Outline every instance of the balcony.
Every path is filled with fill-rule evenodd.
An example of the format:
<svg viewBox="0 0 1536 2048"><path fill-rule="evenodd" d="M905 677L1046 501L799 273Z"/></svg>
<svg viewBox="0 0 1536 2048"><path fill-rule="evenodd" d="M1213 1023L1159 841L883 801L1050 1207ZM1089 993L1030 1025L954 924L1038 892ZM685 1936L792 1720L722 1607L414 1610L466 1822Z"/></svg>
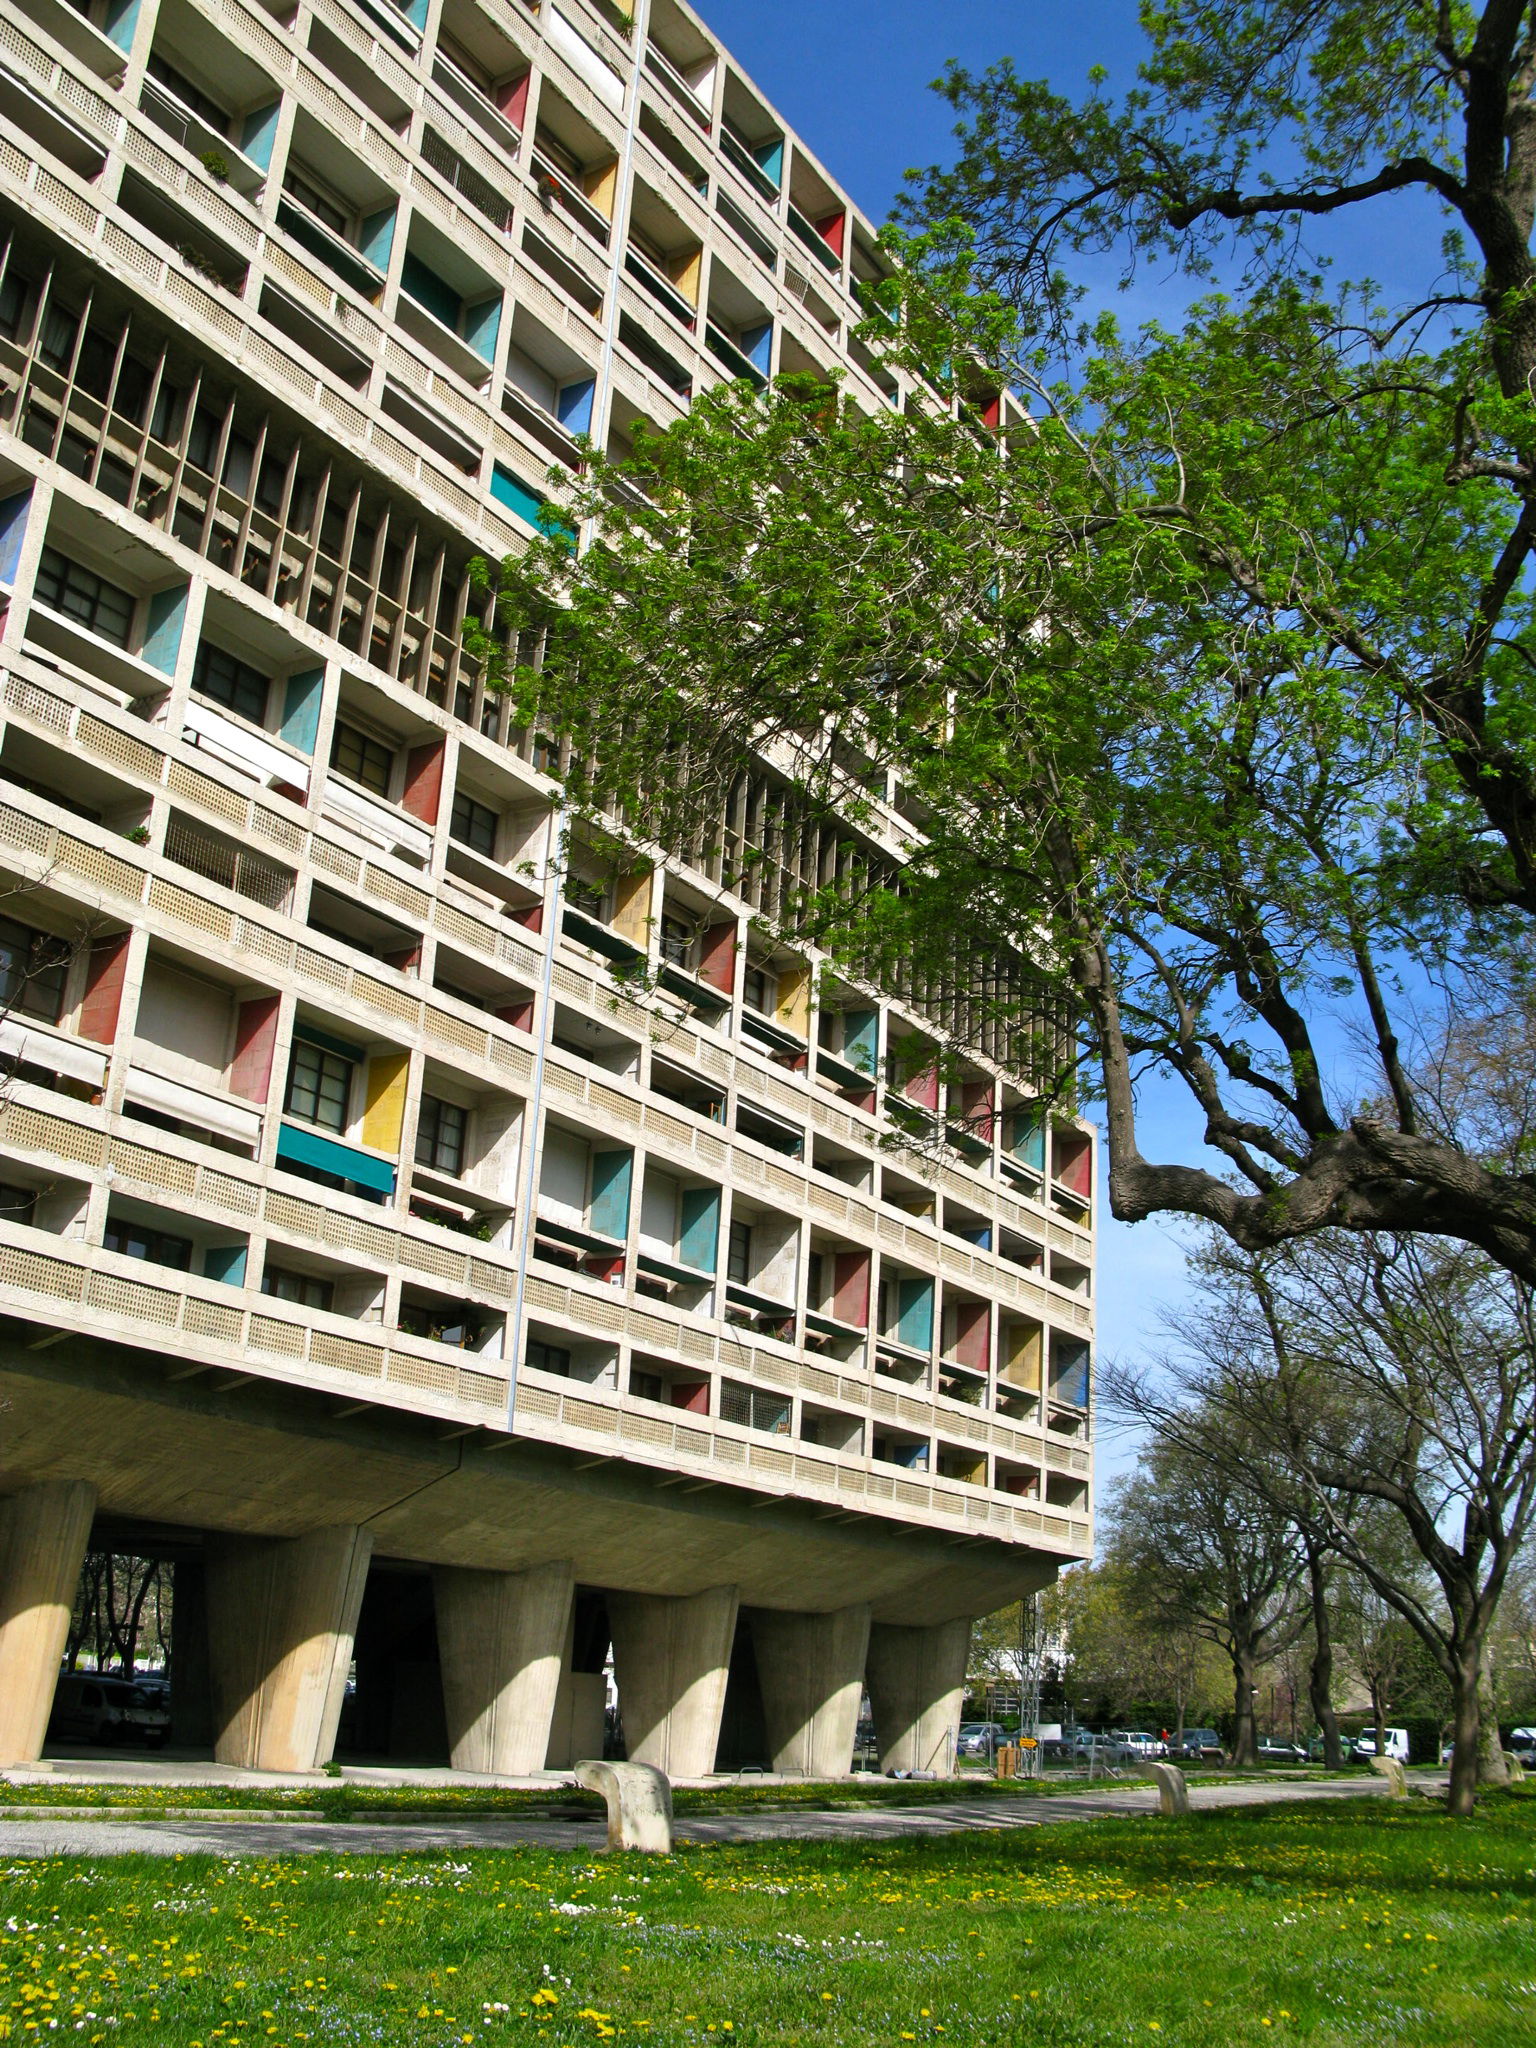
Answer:
<svg viewBox="0 0 1536 2048"><path fill-rule="evenodd" d="M689 333L695 332L697 323L696 309L661 272L636 250L632 247L625 251L624 264L625 272Z"/></svg>

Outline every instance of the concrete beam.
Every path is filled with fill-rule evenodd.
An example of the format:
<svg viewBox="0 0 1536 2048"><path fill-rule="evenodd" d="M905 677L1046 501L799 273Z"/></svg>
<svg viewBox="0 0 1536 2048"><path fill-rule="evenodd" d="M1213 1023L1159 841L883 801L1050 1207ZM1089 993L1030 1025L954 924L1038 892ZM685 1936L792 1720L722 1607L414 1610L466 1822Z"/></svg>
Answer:
<svg viewBox="0 0 1536 2048"><path fill-rule="evenodd" d="M0 1501L0 1767L33 1763L41 1754L97 1499L96 1487L89 1482L68 1480L39 1483Z"/></svg>
<svg viewBox="0 0 1536 2048"><path fill-rule="evenodd" d="M870 1606L861 1604L822 1614L803 1614L754 1609L750 1621L770 1753L774 1771L819 1778L842 1776L850 1772L871 1629Z"/></svg>
<svg viewBox="0 0 1536 2048"><path fill-rule="evenodd" d="M672 1779L706 1777L714 1768L738 1606L738 1588L723 1585L688 1597L609 1593L608 1604L616 1678L629 1760L653 1766Z"/></svg>
<svg viewBox="0 0 1536 2048"><path fill-rule="evenodd" d="M545 1766L574 1594L574 1570L568 1560L514 1573L436 1567L433 1582L444 1700L452 1765L458 1770L522 1776Z"/></svg>
<svg viewBox="0 0 1536 2048"><path fill-rule="evenodd" d="M956 1768L955 1739L962 1707L971 1622L962 1618L922 1629L875 1623L870 1632L867 1681L882 1771L907 1770L952 1774Z"/></svg>
<svg viewBox="0 0 1536 2048"><path fill-rule="evenodd" d="M206 1581L216 1760L224 1764L275 1771L315 1771L333 1752L372 1544L371 1531L349 1524L282 1541L211 1536L206 1547Z"/></svg>

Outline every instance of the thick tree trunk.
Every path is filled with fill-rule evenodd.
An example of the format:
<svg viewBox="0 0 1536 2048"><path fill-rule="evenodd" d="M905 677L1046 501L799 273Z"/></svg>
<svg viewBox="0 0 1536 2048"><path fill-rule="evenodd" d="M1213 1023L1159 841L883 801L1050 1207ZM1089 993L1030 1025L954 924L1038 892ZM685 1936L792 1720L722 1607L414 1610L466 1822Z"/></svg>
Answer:
<svg viewBox="0 0 1536 2048"><path fill-rule="evenodd" d="M1309 1702L1322 1735L1325 1765L1330 1769L1339 1769L1343 1763L1343 1750L1336 1711L1332 1702L1333 1654L1330 1617L1326 1595L1326 1578L1321 1559L1309 1546L1308 1553L1309 1586L1314 1642L1308 1677Z"/></svg>
<svg viewBox="0 0 1536 2048"><path fill-rule="evenodd" d="M1490 1662L1485 1648L1479 1658L1477 1688L1479 1719L1477 1754L1477 1781L1479 1785L1506 1786L1510 1781L1498 1720L1497 1704Z"/></svg>
<svg viewBox="0 0 1536 2048"><path fill-rule="evenodd" d="M1479 1683L1481 1672L1480 1646L1463 1646L1452 1673L1452 1703L1453 1753L1447 1809L1452 1816L1469 1817L1475 1811L1480 1725Z"/></svg>
<svg viewBox="0 0 1536 2048"><path fill-rule="evenodd" d="M1375 1738L1375 1752L1378 1756L1385 1754L1385 1729L1387 1706L1383 1685L1379 1674L1373 1672L1369 1680Z"/></svg>
<svg viewBox="0 0 1536 2048"><path fill-rule="evenodd" d="M1232 1657L1234 1681L1234 1726L1231 1762L1238 1768L1250 1767L1256 1763L1256 1733L1254 1719L1255 1663L1251 1645L1245 1636L1239 1636L1234 1642Z"/></svg>

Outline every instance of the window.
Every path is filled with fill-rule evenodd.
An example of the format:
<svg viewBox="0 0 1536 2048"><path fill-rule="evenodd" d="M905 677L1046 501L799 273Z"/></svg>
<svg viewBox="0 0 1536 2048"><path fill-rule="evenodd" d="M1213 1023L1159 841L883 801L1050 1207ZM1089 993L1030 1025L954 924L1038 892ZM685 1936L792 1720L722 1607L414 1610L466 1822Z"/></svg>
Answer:
<svg viewBox="0 0 1536 2048"><path fill-rule="evenodd" d="M319 1311L330 1311L335 1289L332 1281L295 1270L268 1265L264 1271L260 1289L263 1293L277 1299Z"/></svg>
<svg viewBox="0 0 1536 2048"><path fill-rule="evenodd" d="M6 918L0 918L0 1013L17 1013L57 1024L63 1008L64 986L71 951L65 941Z"/></svg>
<svg viewBox="0 0 1536 2048"><path fill-rule="evenodd" d="M192 680L193 688L218 704L257 725L265 722L270 680L258 669L211 643L205 642L199 647Z"/></svg>
<svg viewBox="0 0 1536 2048"><path fill-rule="evenodd" d="M35 585L35 596L51 609L123 649L129 646L136 601L132 594L51 548L43 547Z"/></svg>
<svg viewBox="0 0 1536 2048"><path fill-rule="evenodd" d="M492 808L461 792L455 795L451 813L450 834L453 839L465 845L475 852L490 858L495 856L499 817Z"/></svg>
<svg viewBox="0 0 1536 2048"><path fill-rule="evenodd" d="M458 1105L429 1095L422 1095L420 1107L415 1152L415 1164L457 1176L463 1170L468 1120L468 1113Z"/></svg>
<svg viewBox="0 0 1536 2048"><path fill-rule="evenodd" d="M290 162L283 179L283 191L324 226L343 239L348 239L352 218L351 211L333 197L311 176Z"/></svg>
<svg viewBox="0 0 1536 2048"><path fill-rule="evenodd" d="M160 54L152 52L145 67L149 75L163 85L190 111L199 117L206 125L227 138L230 133L230 117L227 111L195 85L192 80Z"/></svg>
<svg viewBox="0 0 1536 2048"><path fill-rule="evenodd" d="M526 1341L524 1366L559 1376L569 1377L571 1360L569 1348L552 1344L531 1337Z"/></svg>
<svg viewBox="0 0 1536 2048"><path fill-rule="evenodd" d="M777 977L763 967L749 964L745 971L743 987L744 1001L748 1007L759 1013L768 1014L775 1010L777 998Z"/></svg>
<svg viewBox="0 0 1536 2048"><path fill-rule="evenodd" d="M104 1249L131 1258L184 1271L190 1271L193 1247L190 1240L151 1226L109 1218L103 1240Z"/></svg>
<svg viewBox="0 0 1536 2048"><path fill-rule="evenodd" d="M454 1347L468 1349L478 1346L487 1326L487 1320L483 1312L467 1306L402 1302L397 1328L404 1334Z"/></svg>
<svg viewBox="0 0 1536 2048"><path fill-rule="evenodd" d="M586 877L573 873L568 876L566 884L566 895L569 905L578 912L600 921L605 919L607 914L607 892L604 886Z"/></svg>
<svg viewBox="0 0 1536 2048"><path fill-rule="evenodd" d="M331 766L339 774L382 797L388 798L394 754L389 748L352 725L338 721L333 739Z"/></svg>
<svg viewBox="0 0 1536 2048"><path fill-rule="evenodd" d="M660 952L663 960L680 969L688 970L692 963L694 936L693 926L688 920L669 914L663 914L660 927Z"/></svg>
<svg viewBox="0 0 1536 2048"><path fill-rule="evenodd" d="M660 1403L664 1398L664 1382L659 1374L632 1368L629 1377L629 1391L631 1396Z"/></svg>
<svg viewBox="0 0 1536 2048"><path fill-rule="evenodd" d="M732 1221L729 1233L726 1277L729 1282L741 1285L750 1285L752 1271L752 1227L746 1222Z"/></svg>
<svg viewBox="0 0 1536 2048"><path fill-rule="evenodd" d="M346 1129L355 1061L300 1038L294 1044L285 1104L286 1113L330 1131L340 1132Z"/></svg>

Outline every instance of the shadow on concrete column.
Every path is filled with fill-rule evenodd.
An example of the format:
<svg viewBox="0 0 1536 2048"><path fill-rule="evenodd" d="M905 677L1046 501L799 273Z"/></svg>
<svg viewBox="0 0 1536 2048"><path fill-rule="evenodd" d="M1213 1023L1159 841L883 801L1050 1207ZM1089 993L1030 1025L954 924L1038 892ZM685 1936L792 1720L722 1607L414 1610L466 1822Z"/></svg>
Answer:
<svg viewBox="0 0 1536 2048"><path fill-rule="evenodd" d="M32 1763L41 1755L96 1504L96 1487L89 1482L65 1480L38 1484L0 1501L0 1766Z"/></svg>
<svg viewBox="0 0 1536 2048"><path fill-rule="evenodd" d="M177 1747L211 1749L214 1735L210 1671L205 1563L199 1558L178 1558L172 1566L171 1650L170 1654L172 1738Z"/></svg>
<svg viewBox="0 0 1536 2048"><path fill-rule="evenodd" d="M770 1756L775 1772L833 1778L850 1774L871 1627L869 1606L857 1605L823 1614L787 1613L755 1608L750 1616Z"/></svg>
<svg viewBox="0 0 1536 2048"><path fill-rule="evenodd" d="M544 1767L570 1625L574 1588L574 1567L566 1560L517 1573L438 1566L433 1575L444 1700L452 1765L459 1770L522 1776Z"/></svg>
<svg viewBox="0 0 1536 2048"><path fill-rule="evenodd" d="M216 1759L222 1764L278 1771L310 1771L329 1760L333 1752L372 1543L369 1530L343 1525L287 1540L212 1536L206 1545L206 1577Z"/></svg>
<svg viewBox="0 0 1536 2048"><path fill-rule="evenodd" d="M956 1767L955 1740L961 1714L971 1629L969 1618L921 1628L874 1623L870 1631L866 1680L883 1771L910 1770L952 1774Z"/></svg>
<svg viewBox="0 0 1536 2048"><path fill-rule="evenodd" d="M616 1681L629 1761L650 1764L675 1779L707 1776L714 1768L738 1606L736 1587L716 1587L688 1597L609 1593L608 1598Z"/></svg>

